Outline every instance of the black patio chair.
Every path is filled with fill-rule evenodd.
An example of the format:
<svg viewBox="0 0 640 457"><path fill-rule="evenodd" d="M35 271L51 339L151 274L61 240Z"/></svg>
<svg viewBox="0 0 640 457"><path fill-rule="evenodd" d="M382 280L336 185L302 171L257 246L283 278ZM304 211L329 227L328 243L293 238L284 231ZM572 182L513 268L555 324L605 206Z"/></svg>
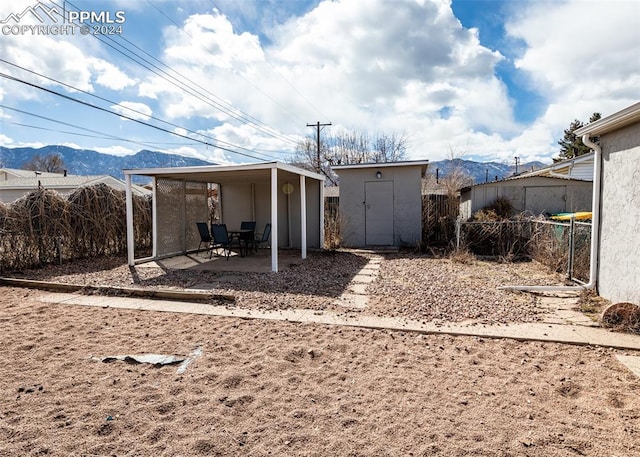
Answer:
<svg viewBox="0 0 640 457"><path fill-rule="evenodd" d="M264 244L267 244L270 236L271 230L271 225L270 223L266 223L264 230L262 233L257 233L254 239L254 249L257 251L260 246Z"/></svg>
<svg viewBox="0 0 640 457"><path fill-rule="evenodd" d="M231 251L231 240L228 233L227 229L226 224L211 224L211 230L213 238L213 243L212 248L216 249L216 253L218 256L218 249L221 248L223 249L223 255L225 255L228 261Z"/></svg>
<svg viewBox="0 0 640 457"><path fill-rule="evenodd" d="M196 225L199 232L200 237L200 241L196 255L199 253L203 244L207 245L207 250L211 249L213 240L209 231L207 223L203 222L196 222Z"/></svg>

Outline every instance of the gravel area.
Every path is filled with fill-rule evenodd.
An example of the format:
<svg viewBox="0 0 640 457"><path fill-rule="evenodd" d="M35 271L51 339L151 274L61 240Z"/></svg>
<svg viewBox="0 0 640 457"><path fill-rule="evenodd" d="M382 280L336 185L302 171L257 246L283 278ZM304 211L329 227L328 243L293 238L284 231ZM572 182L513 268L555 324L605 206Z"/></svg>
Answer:
<svg viewBox="0 0 640 457"><path fill-rule="evenodd" d="M217 272L193 270L169 270L146 266L128 267L124 257L112 257L79 261L62 265L50 265L43 268L13 273L6 276L84 285L174 289L181 290L200 284L210 284L213 293L236 296L236 306L248 308L275 309L305 308L427 320L460 321L471 319L488 323L529 322L539 320L542 311L537 305L536 296L498 290L497 286L512 284L557 284L562 280L558 275L548 273L545 267L535 262L500 263L475 259L463 262L405 252L377 255L361 251L327 251L310 253L306 261L277 273L259 273ZM334 303L346 291L355 276L373 257L382 257L379 273L366 289L369 299L367 308L360 310L346 309Z"/></svg>

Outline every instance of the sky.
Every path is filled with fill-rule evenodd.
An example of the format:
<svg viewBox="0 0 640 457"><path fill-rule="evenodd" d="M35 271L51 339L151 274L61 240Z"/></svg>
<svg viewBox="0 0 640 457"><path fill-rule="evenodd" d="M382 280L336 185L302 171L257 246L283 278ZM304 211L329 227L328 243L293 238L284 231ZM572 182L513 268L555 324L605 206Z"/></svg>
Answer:
<svg viewBox="0 0 640 457"><path fill-rule="evenodd" d="M609 115L640 101L640 0L337 0L333 1L287 0L14 0L0 3L0 145L7 147L35 147L57 144L123 156L145 149L182 154L221 163L290 160L297 144L316 133L314 124L323 123L322 134L399 135L407 140L406 160L438 160L457 157L484 162L523 163L536 160L548 163L559 153L558 141L574 118L586 123L594 112Z"/></svg>

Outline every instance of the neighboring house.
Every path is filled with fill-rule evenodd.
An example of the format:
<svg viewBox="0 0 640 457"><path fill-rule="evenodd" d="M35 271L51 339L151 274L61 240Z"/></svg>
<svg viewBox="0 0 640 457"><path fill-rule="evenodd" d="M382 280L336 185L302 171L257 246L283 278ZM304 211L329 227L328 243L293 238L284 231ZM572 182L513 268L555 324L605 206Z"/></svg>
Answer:
<svg viewBox="0 0 640 457"><path fill-rule="evenodd" d="M10 203L40 188L51 189L63 194L68 194L79 188L93 185L103 183L117 190L125 191L125 183L111 176L106 175L90 176L83 176L71 175L64 173L52 173L2 168L0 171L0 202L6 203ZM140 186L134 185L132 189L134 195L142 196L151 195L151 191Z"/></svg>
<svg viewBox="0 0 640 457"><path fill-rule="evenodd" d="M518 177L544 176L566 178L566 177L588 181L593 181L594 159L594 153L593 152L570 159L567 159L553 164L549 166L533 171L519 174Z"/></svg>
<svg viewBox="0 0 640 457"><path fill-rule="evenodd" d="M574 133L583 138L591 136L600 136L600 145L595 147L596 174L594 182L599 190L599 207L594 209L593 235L595 240L595 257L592 261L597 267L594 278L600 295L605 298L614 302L632 302L640 305L640 183L640 102L620 111L578 129Z"/></svg>
<svg viewBox="0 0 640 457"><path fill-rule="evenodd" d="M339 210L343 245L347 247L363 247L415 245L422 240L422 210L421 181L429 161L404 161L383 163L344 165L332 166L333 170L340 176L340 193Z"/></svg>

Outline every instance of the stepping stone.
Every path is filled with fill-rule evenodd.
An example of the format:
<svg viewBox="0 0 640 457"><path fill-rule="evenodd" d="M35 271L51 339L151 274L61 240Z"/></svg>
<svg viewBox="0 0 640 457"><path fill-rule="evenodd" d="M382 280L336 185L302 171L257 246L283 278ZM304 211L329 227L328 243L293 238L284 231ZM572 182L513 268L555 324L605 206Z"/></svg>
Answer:
<svg viewBox="0 0 640 457"><path fill-rule="evenodd" d="M360 309L364 309L367 305L368 297L363 295L355 294L343 293L339 299L334 302L335 305L347 308Z"/></svg>

